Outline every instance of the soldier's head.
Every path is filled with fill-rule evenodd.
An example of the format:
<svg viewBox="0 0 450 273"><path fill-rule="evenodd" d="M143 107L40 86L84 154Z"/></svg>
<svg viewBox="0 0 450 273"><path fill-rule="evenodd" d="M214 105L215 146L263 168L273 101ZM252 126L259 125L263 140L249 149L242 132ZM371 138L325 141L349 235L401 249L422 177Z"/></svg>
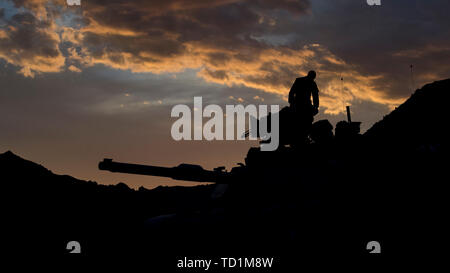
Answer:
<svg viewBox="0 0 450 273"><path fill-rule="evenodd" d="M309 71L307 77L312 80L314 80L316 77L316 72L314 70L310 70L312 71Z"/></svg>

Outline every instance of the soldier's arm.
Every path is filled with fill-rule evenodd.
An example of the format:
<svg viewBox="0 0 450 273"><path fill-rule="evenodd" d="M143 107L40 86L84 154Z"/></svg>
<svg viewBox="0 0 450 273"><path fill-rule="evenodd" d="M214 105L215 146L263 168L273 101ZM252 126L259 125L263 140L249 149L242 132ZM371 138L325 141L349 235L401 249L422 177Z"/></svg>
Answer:
<svg viewBox="0 0 450 273"><path fill-rule="evenodd" d="M297 80L295 80L290 90L289 95L288 101L291 105L294 101L295 91L296 88L295 88Z"/></svg>
<svg viewBox="0 0 450 273"><path fill-rule="evenodd" d="M315 108L319 108L319 91L316 83L314 83L313 86L312 94L313 98L313 105Z"/></svg>

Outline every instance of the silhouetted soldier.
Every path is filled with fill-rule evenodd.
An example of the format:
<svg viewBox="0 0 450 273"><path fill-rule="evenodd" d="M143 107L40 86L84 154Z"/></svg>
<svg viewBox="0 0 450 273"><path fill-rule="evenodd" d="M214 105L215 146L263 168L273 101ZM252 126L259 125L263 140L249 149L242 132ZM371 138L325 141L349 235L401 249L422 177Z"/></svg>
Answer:
<svg viewBox="0 0 450 273"><path fill-rule="evenodd" d="M316 75L316 71L309 71L307 77L301 77L296 79L293 85L290 90L289 96L289 100L291 111L293 114L294 120L296 124L294 124L294 131L297 135L295 137L297 141L303 141L308 134L312 124L314 115L318 114L319 102L319 91L317 86L315 82ZM311 103L311 97L312 96L313 100Z"/></svg>

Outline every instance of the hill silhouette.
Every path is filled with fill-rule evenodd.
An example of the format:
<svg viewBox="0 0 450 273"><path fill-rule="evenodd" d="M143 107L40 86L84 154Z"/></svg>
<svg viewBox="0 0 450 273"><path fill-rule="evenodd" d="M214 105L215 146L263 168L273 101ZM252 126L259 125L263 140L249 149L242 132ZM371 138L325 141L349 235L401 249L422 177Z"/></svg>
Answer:
<svg viewBox="0 0 450 273"><path fill-rule="evenodd" d="M286 254L295 262L298 255L327 255L366 254L365 245L370 240L379 240L388 254L434 253L441 249L446 231L445 217L448 204L444 181L448 180L446 161L448 154L447 111L450 83L449 79L426 85L414 93L407 101L377 123L362 136L346 141L337 140L333 143L311 145L306 148L260 155L250 150L245 163L253 162L255 170L261 169L263 174L240 182L270 181L265 184L238 185L234 194L226 200L211 200L214 185L190 187L161 187L151 190L142 187L138 190L131 189L123 183L108 186L81 180L65 175L57 175L39 165L21 158L10 151L0 155L0 176L7 198L3 207L7 208L6 225L10 232L11 248L19 254L33 245L39 246L42 252L65 254L65 244L70 240L80 240L85 254L106 255L145 253L153 262L188 255L211 255L232 249L232 255L262 253L281 257ZM338 247L339 253L329 252L330 246ZM277 161L278 165L270 167L272 161Z"/></svg>
<svg viewBox="0 0 450 273"><path fill-rule="evenodd" d="M89 244L85 244L84 251L98 248L116 236L118 240L128 237L132 230L136 233L136 227L145 220L154 216L190 210L203 206L207 203L213 186L179 187L158 187L151 190L141 187L137 190L132 189L122 182L115 185L104 185L91 181L83 181L67 175L57 175L40 165L21 158L10 151L0 154L0 180L6 196L3 200L6 211L6 227L11 233L11 246L17 254L23 254L28 252L32 246L38 246L45 253L64 254L67 240L89 241Z"/></svg>
<svg viewBox="0 0 450 273"><path fill-rule="evenodd" d="M404 147L407 145L417 146L409 148L416 148L421 145L443 144L448 142L449 131L446 125L449 121L447 108L450 101L450 79L438 81L426 85L411 95L411 97L380 121L374 124L365 134L365 136L375 142L387 144L391 146Z"/></svg>

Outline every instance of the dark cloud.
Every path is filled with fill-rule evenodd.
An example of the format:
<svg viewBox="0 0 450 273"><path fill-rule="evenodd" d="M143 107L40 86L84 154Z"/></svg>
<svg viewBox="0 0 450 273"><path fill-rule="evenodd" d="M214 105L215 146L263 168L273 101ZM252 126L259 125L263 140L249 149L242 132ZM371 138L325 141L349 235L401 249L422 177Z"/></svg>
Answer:
<svg viewBox="0 0 450 273"><path fill-rule="evenodd" d="M104 45L105 49L129 53L136 57L143 53L151 55L168 55L174 57L184 54L190 54L187 45L200 46L211 50L241 50L243 46L251 45L253 51L262 49L258 42L250 38L251 34L263 32L267 25L264 21L264 15L278 9L284 9L295 14L305 13L309 6L309 1L219 1L211 3L211 1L196 1L190 2L176 0L178 1L133 1L111 1L106 4L102 1L89 1L90 8L83 14L95 27L88 29L82 45L95 54L98 48L98 44ZM225 52L211 52L209 56L225 56ZM117 35L111 35L106 29L113 29L118 30ZM98 37L92 37L95 33ZM223 61L228 57L222 57Z"/></svg>
<svg viewBox="0 0 450 273"><path fill-rule="evenodd" d="M450 1L434 0L426 1L412 0L384 1L380 7L368 7L363 0L358 4L351 0L332 1L318 0L314 1L312 13L315 19L301 18L297 21L293 20L285 20L282 29L287 32L295 32L302 33L296 37L296 42L314 41L324 45L335 54L347 62L356 66L358 71L363 75L381 75L382 77L374 82L374 87L384 95L394 98L406 98L411 93L409 64L414 64L417 78L416 87L430 81L450 77L450 72L446 63L442 61L447 57L446 48L450 47L450 20L447 12L450 8ZM425 56L419 52L426 52L431 46L435 47L434 55ZM399 56L401 52L411 53ZM417 54L423 55L417 58ZM431 78L430 74L435 74Z"/></svg>
<svg viewBox="0 0 450 273"><path fill-rule="evenodd" d="M322 104L331 114L344 110L332 103L334 98L345 97L349 104L353 100L366 100L387 105L392 108L405 97L405 90L397 91L403 83L398 76L401 71L401 65L384 65L393 62L396 53L406 48L406 43L410 44L408 30L415 27L418 21L429 19L428 15L422 12L416 17L407 14L399 20L390 9L398 10L401 15L400 5L389 5L377 10L365 4L343 1L328 2L319 0L314 2L285 0L281 1L183 1L97 1L93 0L81 15L73 15L73 22L82 16L84 22L78 29L51 24L47 28L48 33L62 33L61 50L65 55L65 63L69 71L79 71L83 68L100 64L118 69L136 72L164 73L181 72L187 69L199 69L198 75L207 81L228 85L241 85L274 93L286 95L293 79L311 69L317 69L321 75L318 82L327 89L325 94L331 97ZM23 5L36 13L43 13L43 6L36 5L40 0L16 1L17 6ZM15 62L29 75L34 74L28 71L47 72L28 63L22 64ZM348 94L343 94L339 79L344 76ZM395 47L386 41L395 40ZM54 49L45 53L60 53ZM54 12L55 1L50 9ZM54 71L62 67L53 66Z"/></svg>
<svg viewBox="0 0 450 273"><path fill-rule="evenodd" d="M44 20L38 20L34 14L27 12L14 14L10 19L4 19L6 26L0 30L0 57L6 60L10 63L21 67L21 73L27 76L34 76L34 71L45 72L59 72L65 61L59 49L59 36L50 30L52 23Z"/></svg>

